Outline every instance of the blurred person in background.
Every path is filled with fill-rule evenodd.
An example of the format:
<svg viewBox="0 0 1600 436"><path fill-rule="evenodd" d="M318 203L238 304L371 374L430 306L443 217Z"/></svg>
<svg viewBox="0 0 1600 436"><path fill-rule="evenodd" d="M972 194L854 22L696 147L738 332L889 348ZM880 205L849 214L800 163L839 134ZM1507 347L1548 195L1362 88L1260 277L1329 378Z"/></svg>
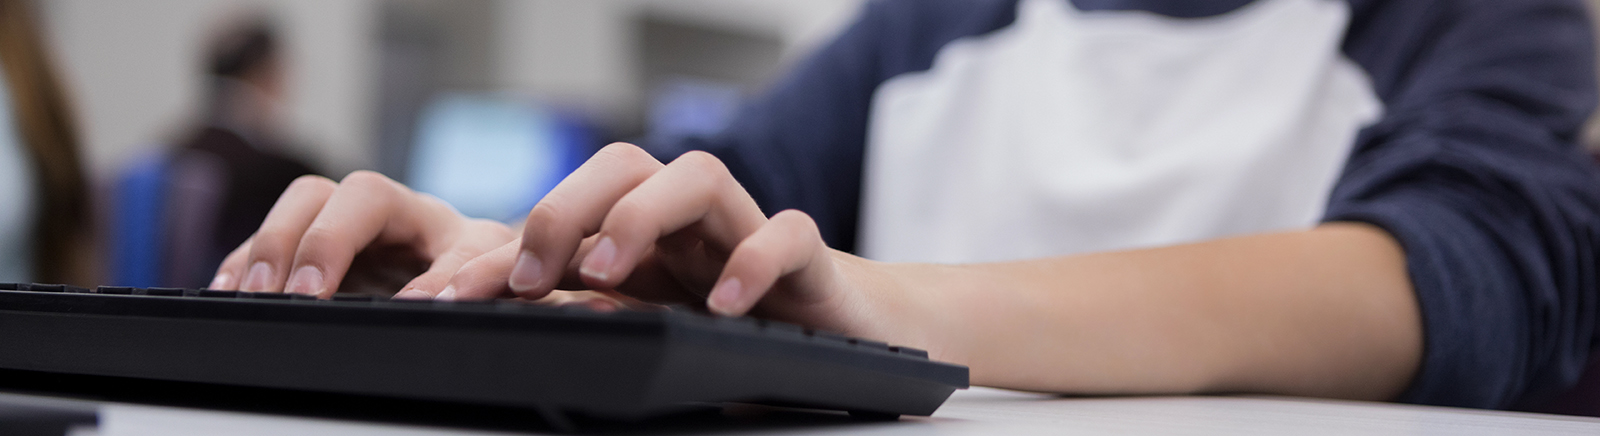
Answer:
<svg viewBox="0 0 1600 436"><path fill-rule="evenodd" d="M79 155L76 121L66 95L44 46L30 3L24 0L0 0L0 69L4 80L0 80L0 282L94 283L87 189Z"/></svg>
<svg viewBox="0 0 1600 436"><path fill-rule="evenodd" d="M186 221L168 217L170 221L189 225L171 233L176 240L167 256L171 266L165 280L175 286L198 286L207 284L215 267L230 250L245 241L258 227L281 192L298 176L316 173L305 161L291 154L282 123L282 102L286 93L285 74L278 37L272 22L256 14L226 24L211 44L205 64L209 85L202 124L179 142L174 172L177 184L213 190L216 195L186 195L180 190L171 197L177 204L215 202L190 209L200 209L208 217ZM185 244L182 238L193 238L193 243ZM200 235L183 234L200 229Z"/></svg>

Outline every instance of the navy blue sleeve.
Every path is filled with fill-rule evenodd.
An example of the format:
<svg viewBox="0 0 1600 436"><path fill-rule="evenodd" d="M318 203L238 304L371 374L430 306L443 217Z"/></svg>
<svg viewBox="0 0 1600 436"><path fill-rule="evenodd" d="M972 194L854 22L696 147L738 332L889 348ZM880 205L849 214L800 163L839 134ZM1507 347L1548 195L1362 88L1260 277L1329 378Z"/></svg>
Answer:
<svg viewBox="0 0 1600 436"><path fill-rule="evenodd" d="M864 143L871 95L878 83L873 70L876 46L872 43L881 27L874 22L881 19L870 4L865 13L844 34L803 62L760 98L745 105L729 126L715 136L682 138L678 143L647 145L650 152L665 161L691 149L710 152L723 162L768 215L787 209L801 209L812 216L829 246L847 250L839 245L853 242L858 210Z"/></svg>
<svg viewBox="0 0 1600 436"><path fill-rule="evenodd" d="M1582 124L1592 110L1596 96L1592 37L1583 3L1575 0L1446 0L1397 2L1352 1L1354 14L1344 51L1368 71L1387 109L1381 121L1363 132L1329 203L1326 221L1364 221L1387 229L1403 247L1422 316L1426 344L1421 366L1402 402L1487 408L1509 408L1572 386L1595 345L1598 294L1596 252L1600 244L1600 175L1577 144Z"/></svg>
<svg viewBox="0 0 1600 436"><path fill-rule="evenodd" d="M682 138L673 143L646 145L652 154L665 161L689 150L703 150L719 157L768 215L787 209L799 209L813 217L828 246L853 252L859 212L864 150L873 95L879 84L895 75L929 68L938 49L955 38L992 31L1014 21L1016 0L892 0L869 2L845 31L798 65L760 97L747 104L723 132L706 138Z"/></svg>

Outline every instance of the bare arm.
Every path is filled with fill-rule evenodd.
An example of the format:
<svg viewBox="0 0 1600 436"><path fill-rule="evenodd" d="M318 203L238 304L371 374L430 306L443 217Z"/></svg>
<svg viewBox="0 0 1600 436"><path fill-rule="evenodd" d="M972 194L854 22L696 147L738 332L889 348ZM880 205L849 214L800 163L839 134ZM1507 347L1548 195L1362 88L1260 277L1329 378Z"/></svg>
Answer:
<svg viewBox="0 0 1600 436"><path fill-rule="evenodd" d="M1006 263L959 266L883 264L843 268L870 277L862 282L898 290L882 311L903 319L890 339L928 345L940 358L969 364L975 384L1039 391L1086 393L1260 392L1373 400L1393 399L1407 386L1422 357L1421 321L1398 244L1382 230L1362 224L1327 224L1313 230L1218 240L1174 247ZM870 263L853 257L839 257L845 265Z"/></svg>

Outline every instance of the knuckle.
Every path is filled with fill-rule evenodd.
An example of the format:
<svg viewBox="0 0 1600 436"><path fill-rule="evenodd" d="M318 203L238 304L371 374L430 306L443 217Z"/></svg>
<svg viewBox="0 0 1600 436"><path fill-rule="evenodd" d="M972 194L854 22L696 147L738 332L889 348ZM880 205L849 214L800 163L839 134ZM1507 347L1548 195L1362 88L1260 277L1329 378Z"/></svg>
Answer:
<svg viewBox="0 0 1600 436"><path fill-rule="evenodd" d="M641 148L632 144L621 142L617 142L608 145L595 154L590 160L598 162L596 163L611 164L632 165L649 162L656 162L654 158Z"/></svg>
<svg viewBox="0 0 1600 436"><path fill-rule="evenodd" d="M675 164L685 165L694 168L696 172L718 176L730 175L729 171L724 163L712 154L702 151L695 150L686 153L674 160Z"/></svg>
<svg viewBox="0 0 1600 436"><path fill-rule="evenodd" d="M236 254L228 256L224 261L220 263L216 269L216 275L225 272L240 271L244 270L246 260L246 256L240 255Z"/></svg>
<svg viewBox="0 0 1600 436"><path fill-rule="evenodd" d="M821 240L820 232L813 218L808 214L800 210L790 209L780 212L772 217L771 222L785 230L788 236L803 240Z"/></svg>
<svg viewBox="0 0 1600 436"><path fill-rule="evenodd" d="M588 232L594 231L583 224L575 222L574 218L567 216L562 203L555 201L542 201L531 210L523 228L519 246L524 250L542 250L552 246L560 246L566 244L576 244Z"/></svg>
<svg viewBox="0 0 1600 436"><path fill-rule="evenodd" d="M460 293L478 293L477 289L487 286L493 286L497 283L503 283L505 279L503 275L494 273L508 267L490 256L480 256L468 259L452 271L440 271L445 283L456 286Z"/></svg>
<svg viewBox="0 0 1600 436"><path fill-rule="evenodd" d="M636 198L630 197L625 197L616 202L608 213L603 225L605 229L613 231L619 227L631 226L637 223L641 220L651 215L646 205Z"/></svg>
<svg viewBox="0 0 1600 436"><path fill-rule="evenodd" d="M379 173L366 170L359 170L351 173L341 179L338 189L363 196L377 199L379 210L389 210L399 204L403 204L407 195L411 191L403 185Z"/></svg>
<svg viewBox="0 0 1600 436"><path fill-rule="evenodd" d="M476 251L468 247L459 245L450 248L436 256L432 261L430 267L422 274L438 276L442 274L446 277L455 270L459 270L462 266L475 256Z"/></svg>
<svg viewBox="0 0 1600 436"><path fill-rule="evenodd" d="M490 256L479 255L477 256L464 256L461 265L454 271L447 272L447 276L451 278L451 283L465 283L481 275L486 271L494 270L496 261Z"/></svg>
<svg viewBox="0 0 1600 436"><path fill-rule="evenodd" d="M302 175L293 180L286 190L295 192L302 191L311 191L315 192L324 191L330 191L337 187L337 183L325 177L318 175Z"/></svg>
<svg viewBox="0 0 1600 436"><path fill-rule="evenodd" d="M713 198L721 198L734 191L742 192L742 188L724 162L712 154L702 151L691 151L679 157L673 164L684 166L702 183L709 189L704 194Z"/></svg>
<svg viewBox="0 0 1600 436"><path fill-rule="evenodd" d="M410 199L416 202L423 207L444 209L445 210L454 210L454 207L446 201L436 196L424 192L410 191Z"/></svg>
<svg viewBox="0 0 1600 436"><path fill-rule="evenodd" d="M391 189L397 183L383 175L372 171L364 170L358 170L347 175L338 183L342 187L347 187L353 189L364 190Z"/></svg>
<svg viewBox="0 0 1600 436"><path fill-rule="evenodd" d="M281 257L290 253L295 249L296 239L291 235L281 232L272 231L264 228L261 233L257 234L251 246L248 258L274 261Z"/></svg>
<svg viewBox="0 0 1600 436"><path fill-rule="evenodd" d="M547 197L545 200L538 203L530 211L524 225L524 237L530 237L536 236L556 223L557 223L561 215L560 208L554 200Z"/></svg>
<svg viewBox="0 0 1600 436"><path fill-rule="evenodd" d="M339 242L339 236L331 229L313 224L304 234L296 251L296 258L311 263L315 263L320 260L321 256L326 250Z"/></svg>
<svg viewBox="0 0 1600 436"><path fill-rule="evenodd" d="M777 271L781 270L780 264L783 258L777 251L777 247L757 241L748 241L752 243L744 244L737 255L742 265L742 269L748 272L754 272L765 275L776 275Z"/></svg>

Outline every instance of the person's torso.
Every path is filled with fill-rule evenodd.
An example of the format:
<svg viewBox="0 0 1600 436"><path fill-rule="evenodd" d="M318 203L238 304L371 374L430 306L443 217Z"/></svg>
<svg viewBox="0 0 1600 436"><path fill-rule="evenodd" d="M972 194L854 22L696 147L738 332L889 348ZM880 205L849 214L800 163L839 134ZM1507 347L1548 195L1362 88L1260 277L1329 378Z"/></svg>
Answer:
<svg viewBox="0 0 1600 436"><path fill-rule="evenodd" d="M929 69L895 76L879 86L874 97L866 150L859 253L887 261L966 262L996 261L1174 244L1233 235L1311 227L1318 221L1359 130L1378 119L1384 109L1362 69L1341 54L1340 47L1351 11L1347 2L1334 0L1260 0L1203 17L1177 18L1143 10L1081 10L1066 0L1020 0L1015 21L1002 29L944 44ZM1116 2L1079 1L1087 6Z"/></svg>
<svg viewBox="0 0 1600 436"><path fill-rule="evenodd" d="M296 158L272 151L284 148L276 145L263 146L251 143L249 139L229 129L214 127L206 127L199 130L178 149L193 152L200 152L213 157L221 165L220 184L223 190L219 212L214 230L212 257L218 262L235 247L241 244L256 231L283 191L298 177L316 172Z"/></svg>

